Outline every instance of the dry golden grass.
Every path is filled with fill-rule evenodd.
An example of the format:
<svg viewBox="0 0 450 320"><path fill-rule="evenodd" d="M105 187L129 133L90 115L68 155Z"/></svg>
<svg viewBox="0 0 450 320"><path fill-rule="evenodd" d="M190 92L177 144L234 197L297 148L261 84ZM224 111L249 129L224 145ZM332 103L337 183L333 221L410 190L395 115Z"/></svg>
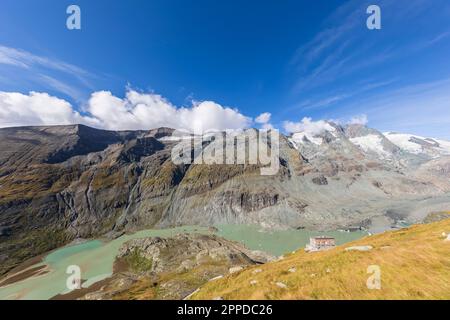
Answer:
<svg viewBox="0 0 450 320"><path fill-rule="evenodd" d="M147 278L140 279L128 289L113 296L112 300L152 300L156 298L156 288L152 283L151 279Z"/></svg>
<svg viewBox="0 0 450 320"><path fill-rule="evenodd" d="M219 296L225 299L450 299L450 241L444 241L443 232L450 233L450 219L434 223L414 226L409 228L368 237L324 252L310 253L300 250L279 261L246 269L240 273L231 275L220 280L207 283L192 299L211 299ZM369 265L378 265L381 270L381 290L368 290L366 283L371 274L366 273ZM346 247L368 245L374 248L369 251L345 251ZM276 285L277 281L286 284L287 288L281 288ZM289 272L289 268L296 268L296 272ZM253 273L255 269L261 269L263 272ZM253 280L258 282L253 285L249 284Z"/></svg>
<svg viewBox="0 0 450 320"><path fill-rule="evenodd" d="M31 165L26 171L17 171L12 174L0 177L0 203L6 203L17 200L29 200L57 193L70 185L72 181L78 177L78 171L45 164Z"/></svg>

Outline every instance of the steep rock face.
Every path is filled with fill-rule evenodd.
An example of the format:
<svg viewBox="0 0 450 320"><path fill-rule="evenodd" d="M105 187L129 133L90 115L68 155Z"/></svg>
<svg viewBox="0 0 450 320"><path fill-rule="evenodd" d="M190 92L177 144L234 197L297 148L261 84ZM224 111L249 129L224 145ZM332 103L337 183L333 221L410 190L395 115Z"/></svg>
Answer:
<svg viewBox="0 0 450 320"><path fill-rule="evenodd" d="M164 128L148 131L112 132L80 126L32 127L0 129L0 227L2 231L0 238L0 274L28 257L44 252L78 237L85 238L102 235L114 236L123 232L145 228L192 224L210 225L219 224L258 224L268 228L296 228L333 229L356 225L389 227L399 220L408 220L407 212L412 208L424 210L413 215L415 220L425 216L429 203L421 200L427 198L436 199L432 206L450 204L448 193L450 189L447 158L428 159L399 150L388 141L383 144L383 152L391 152L392 157L367 150L351 140L373 135L382 138L375 130L362 127L343 127L330 123L329 130L314 134L298 133L288 137L280 135L279 171L273 176L260 175L261 163L242 165L174 164L171 159L171 151L178 141L171 136L173 129ZM206 148L217 148L217 141L206 141ZM388 210L397 214L387 216ZM244 143L236 148L247 147Z"/></svg>
<svg viewBox="0 0 450 320"><path fill-rule="evenodd" d="M146 137L142 138L138 138L126 143L123 151L122 151L120 160L127 162L138 162L143 157L150 156L156 152L164 149L164 145L153 137Z"/></svg>

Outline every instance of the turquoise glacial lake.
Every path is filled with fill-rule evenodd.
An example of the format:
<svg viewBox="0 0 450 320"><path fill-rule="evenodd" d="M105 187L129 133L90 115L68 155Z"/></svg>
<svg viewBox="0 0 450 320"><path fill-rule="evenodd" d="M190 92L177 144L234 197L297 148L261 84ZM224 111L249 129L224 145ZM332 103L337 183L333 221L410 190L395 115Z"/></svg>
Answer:
<svg viewBox="0 0 450 320"><path fill-rule="evenodd" d="M211 232L207 227L185 226L170 229L152 230L145 230L129 235L124 235L116 239L107 242L100 240L91 240L78 244L66 246L56 250L47 255L41 263L34 266L47 265L49 272L39 276L31 277L4 287L0 287L0 300L26 299L33 300L46 300L58 294L69 292L66 286L67 279L70 275L66 273L67 268L72 265L80 266L82 278L88 280L82 285L86 287L111 276L113 269L113 263L120 247L127 241L138 238L153 237L169 237L181 233L200 233L207 234ZM302 248L308 243L311 236L324 235L334 236L338 245L355 240L367 235L365 232L343 232L339 231L325 232L315 232L304 230L290 230L268 231L262 230L260 226L237 225L218 225L216 234L224 238L240 242L251 249L265 251L274 255L281 255Z"/></svg>
<svg viewBox="0 0 450 320"><path fill-rule="evenodd" d="M362 238L368 234L362 231L354 232L334 231L322 232L303 230L280 230L272 231L262 230L260 226L250 225L219 225L217 235L227 239L237 241L243 243L248 249L264 251L276 256L279 256L305 247L311 237L323 235L331 236L336 239L336 244L339 245Z"/></svg>

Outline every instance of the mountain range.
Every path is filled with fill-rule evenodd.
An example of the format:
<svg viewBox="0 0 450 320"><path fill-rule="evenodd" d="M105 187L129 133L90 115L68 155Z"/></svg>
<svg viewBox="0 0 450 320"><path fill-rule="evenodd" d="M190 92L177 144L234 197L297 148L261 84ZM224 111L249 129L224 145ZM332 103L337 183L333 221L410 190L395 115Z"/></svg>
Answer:
<svg viewBox="0 0 450 320"><path fill-rule="evenodd" d="M319 130L280 136L280 170L273 176L260 176L260 165L241 165L173 164L170 153L178 141L172 138L174 129L160 128L147 131L105 131L81 125L4 128L0 130L0 275L27 259L43 253L76 239L103 236L114 238L126 232L149 228L160 228L183 225L258 224L265 228L290 228L318 230L328 230L362 228L374 233L421 221L431 212L448 209L450 205L450 142L442 140L391 132L382 133L362 125L344 125L329 122Z"/></svg>

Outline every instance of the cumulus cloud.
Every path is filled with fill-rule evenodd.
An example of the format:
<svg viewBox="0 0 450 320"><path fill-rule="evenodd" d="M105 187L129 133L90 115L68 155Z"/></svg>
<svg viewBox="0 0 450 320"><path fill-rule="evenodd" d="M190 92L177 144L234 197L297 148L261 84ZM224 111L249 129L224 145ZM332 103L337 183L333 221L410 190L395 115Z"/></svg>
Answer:
<svg viewBox="0 0 450 320"><path fill-rule="evenodd" d="M365 125L368 123L368 119L367 115L363 114L364 115L360 115L352 117L348 123L348 124L352 124Z"/></svg>
<svg viewBox="0 0 450 320"><path fill-rule="evenodd" d="M321 134L325 131L334 131L335 129L327 122L323 120L315 121L308 117L304 117L300 122L296 122L286 121L282 124L285 130L290 133L300 132L304 132L313 135Z"/></svg>
<svg viewBox="0 0 450 320"><path fill-rule="evenodd" d="M256 123L261 124L265 124L269 122L271 118L271 113L267 112L260 114L255 120Z"/></svg>
<svg viewBox="0 0 450 320"><path fill-rule="evenodd" d="M255 123L260 124L261 129L265 130L269 130L274 129L274 127L270 122L271 117L271 113L267 112L265 112L256 117L255 119Z"/></svg>
<svg viewBox="0 0 450 320"><path fill-rule="evenodd" d="M78 123L82 123L90 125L96 125L97 123L95 119L83 116L72 108L71 104L64 100L51 96L46 93L31 92L27 95L14 92L0 92L0 126L4 127L28 125L58 125Z"/></svg>
<svg viewBox="0 0 450 320"><path fill-rule="evenodd" d="M251 119L243 115L235 109L224 107L214 102L210 101L196 102L191 108L178 108L159 95L142 93L133 90L129 90L124 99L119 98L106 91L97 92L92 95L88 103L87 111L94 117L100 121L103 127L110 129L148 129L158 127L168 127L193 131L217 130L232 129L239 129L247 127L251 124Z"/></svg>
<svg viewBox="0 0 450 320"><path fill-rule="evenodd" d="M168 127L193 131L236 129L245 128L251 126L251 119L241 114L238 110L223 106L211 101L196 102L189 108L178 108L159 95L128 90L124 99L117 97L108 91L101 91L93 93L84 109L87 114L82 115L67 101L41 93L32 92L27 95L16 93L0 92L0 126L41 125L69 124L80 123L113 130L126 130L149 129L159 127Z"/></svg>

